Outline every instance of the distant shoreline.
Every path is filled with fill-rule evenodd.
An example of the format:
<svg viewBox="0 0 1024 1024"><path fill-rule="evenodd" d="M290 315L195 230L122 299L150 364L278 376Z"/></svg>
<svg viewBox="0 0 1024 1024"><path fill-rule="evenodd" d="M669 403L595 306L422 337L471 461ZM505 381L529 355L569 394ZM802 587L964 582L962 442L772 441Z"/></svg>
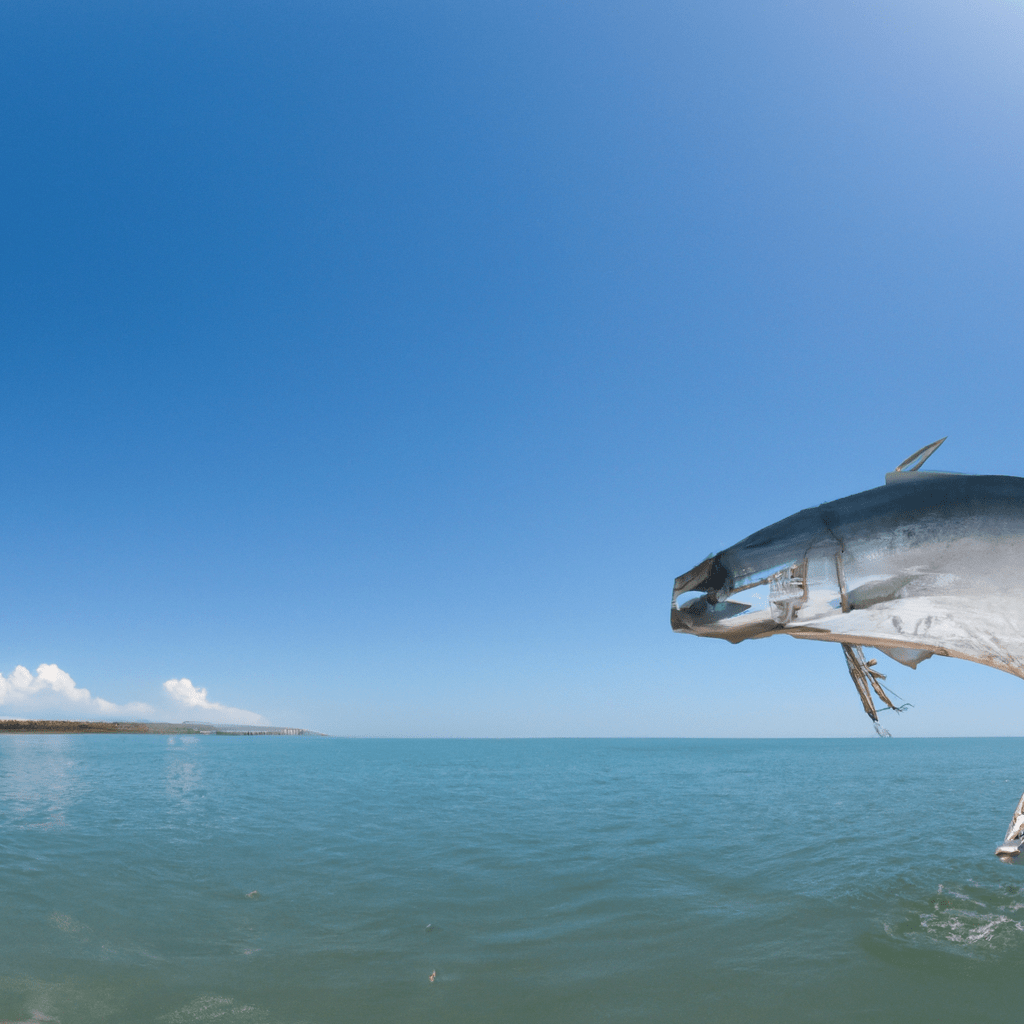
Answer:
<svg viewBox="0 0 1024 1024"><path fill-rule="evenodd" d="M0 733L12 733L16 734L35 733L63 734L116 733L187 735L244 735L249 736L284 735L322 736L326 734L296 728L268 727L240 725L220 725L209 723L162 723L44 720L0 719Z"/></svg>

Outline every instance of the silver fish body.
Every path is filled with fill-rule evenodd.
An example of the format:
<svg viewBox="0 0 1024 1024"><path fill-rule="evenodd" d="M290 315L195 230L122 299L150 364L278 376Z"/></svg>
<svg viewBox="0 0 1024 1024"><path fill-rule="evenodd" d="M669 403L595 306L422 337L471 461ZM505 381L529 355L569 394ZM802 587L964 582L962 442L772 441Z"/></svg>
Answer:
<svg viewBox="0 0 1024 1024"><path fill-rule="evenodd" d="M710 558L676 579L670 623L676 632L722 638L733 642L776 635L875 647L911 668L933 654L972 660L1024 678L1024 478L917 472L888 473L886 485L800 512L759 531Z"/></svg>
<svg viewBox="0 0 1024 1024"><path fill-rule="evenodd" d="M800 512L755 533L676 578L670 624L677 632L721 638L734 642L775 635L840 643L861 702L880 735L889 735L879 724L875 696L891 709L899 711L881 684L886 679L863 654L862 645L871 646L912 668L933 654L971 660L1024 678L1024 478L918 472L940 441L921 449L886 476L886 485ZM1024 795L995 854L1005 861L1017 857L1024 846Z"/></svg>

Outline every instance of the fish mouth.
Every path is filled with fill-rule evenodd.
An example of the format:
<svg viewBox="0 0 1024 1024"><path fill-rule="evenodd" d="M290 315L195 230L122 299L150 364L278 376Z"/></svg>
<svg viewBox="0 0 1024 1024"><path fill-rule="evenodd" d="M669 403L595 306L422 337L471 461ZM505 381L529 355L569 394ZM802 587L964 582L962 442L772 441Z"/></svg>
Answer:
<svg viewBox="0 0 1024 1024"><path fill-rule="evenodd" d="M720 637L736 641L774 631L792 621L798 608L806 602L806 564L786 563L735 578L720 552L675 579L671 612L671 626L674 631Z"/></svg>
<svg viewBox="0 0 1024 1024"><path fill-rule="evenodd" d="M709 557L688 572L676 578L673 591L671 622L673 630L681 632L701 632L702 628L731 617L751 606L725 600L731 590L731 575L725 566L720 554Z"/></svg>

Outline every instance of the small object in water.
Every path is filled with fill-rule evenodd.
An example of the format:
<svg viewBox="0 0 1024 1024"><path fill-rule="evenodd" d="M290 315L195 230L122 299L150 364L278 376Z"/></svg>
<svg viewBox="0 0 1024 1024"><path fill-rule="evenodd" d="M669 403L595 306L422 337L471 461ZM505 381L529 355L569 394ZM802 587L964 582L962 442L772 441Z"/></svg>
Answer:
<svg viewBox="0 0 1024 1024"><path fill-rule="evenodd" d="M437 973L435 969L431 974L429 978L430 983L431 983L435 982Z"/></svg>
<svg viewBox="0 0 1024 1024"><path fill-rule="evenodd" d="M428 923L425 929L427 932L432 931L434 927L432 923Z"/></svg>
<svg viewBox="0 0 1024 1024"><path fill-rule="evenodd" d="M258 890L253 890L244 895L248 899L254 899L259 898L259 894Z"/></svg>
<svg viewBox="0 0 1024 1024"><path fill-rule="evenodd" d="M1003 843L996 851L996 856L1016 856L1019 852L1019 848L1024 836L1024 796L1023 794L1015 809Z"/></svg>

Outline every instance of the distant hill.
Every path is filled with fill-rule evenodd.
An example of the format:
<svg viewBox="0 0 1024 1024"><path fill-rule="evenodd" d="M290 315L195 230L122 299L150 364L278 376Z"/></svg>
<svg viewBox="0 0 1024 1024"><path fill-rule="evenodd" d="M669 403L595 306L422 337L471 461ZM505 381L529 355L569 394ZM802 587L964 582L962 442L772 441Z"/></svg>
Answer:
<svg viewBox="0 0 1024 1024"><path fill-rule="evenodd" d="M302 729L267 726L232 725L190 722L180 723L120 722L0 719L0 733L121 733L207 735L291 735L324 736L324 734Z"/></svg>

